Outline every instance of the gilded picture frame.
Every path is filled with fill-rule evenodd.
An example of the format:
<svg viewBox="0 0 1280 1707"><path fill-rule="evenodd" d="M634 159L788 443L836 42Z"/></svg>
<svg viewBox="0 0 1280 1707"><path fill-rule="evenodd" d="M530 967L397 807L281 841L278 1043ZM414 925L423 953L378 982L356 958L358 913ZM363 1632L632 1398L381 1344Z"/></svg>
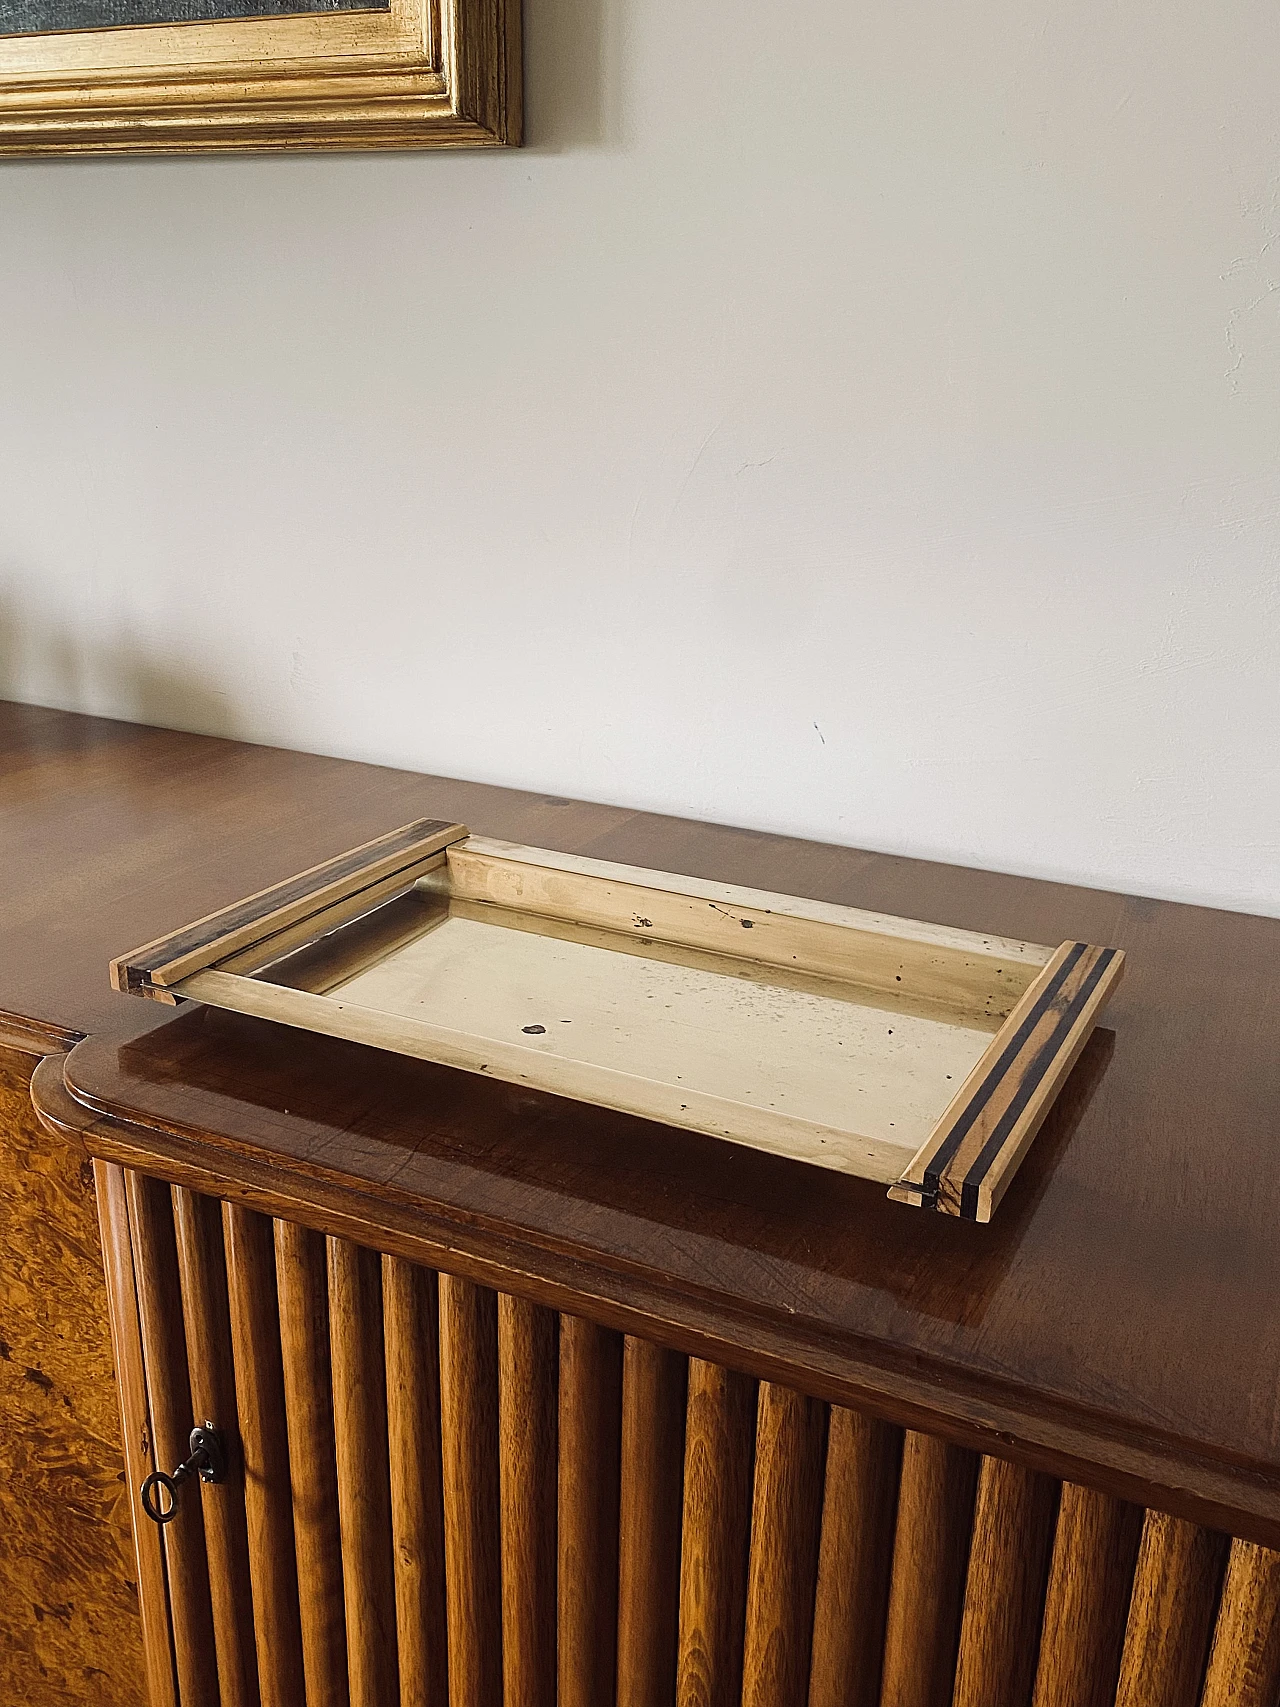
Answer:
<svg viewBox="0 0 1280 1707"><path fill-rule="evenodd" d="M0 0L0 155L121 154L518 145L522 125L520 0L282 0Z"/></svg>

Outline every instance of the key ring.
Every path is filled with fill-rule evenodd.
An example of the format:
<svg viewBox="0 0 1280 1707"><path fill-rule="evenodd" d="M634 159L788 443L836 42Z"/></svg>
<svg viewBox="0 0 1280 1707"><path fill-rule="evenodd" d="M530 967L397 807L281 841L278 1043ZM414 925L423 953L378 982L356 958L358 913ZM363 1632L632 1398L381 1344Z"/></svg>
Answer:
<svg viewBox="0 0 1280 1707"><path fill-rule="evenodd" d="M227 1468L226 1448L221 1433L208 1421L192 1429L189 1439L190 1456L170 1474L159 1470L151 1472L141 1484L140 1497L144 1512L156 1524L165 1525L178 1515L180 1485L195 1473L203 1483L219 1483L225 1479ZM161 1488L168 1494L168 1507L161 1505L156 1495Z"/></svg>
<svg viewBox="0 0 1280 1707"><path fill-rule="evenodd" d="M154 1471L147 1476L141 1485L140 1494L141 1502L146 1515L160 1526L169 1522L178 1515L179 1490L179 1477L169 1475L162 1471ZM161 1488L167 1490L170 1502L167 1509L162 1509L155 1497L155 1490Z"/></svg>

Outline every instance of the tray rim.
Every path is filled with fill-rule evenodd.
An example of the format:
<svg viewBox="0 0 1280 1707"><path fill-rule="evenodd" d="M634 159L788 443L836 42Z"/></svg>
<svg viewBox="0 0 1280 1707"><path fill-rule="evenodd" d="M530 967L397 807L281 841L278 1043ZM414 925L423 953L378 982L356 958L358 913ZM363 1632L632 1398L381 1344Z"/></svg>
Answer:
<svg viewBox="0 0 1280 1707"><path fill-rule="evenodd" d="M820 1144L833 1128L707 1093L682 1090L683 1108L656 1107L665 1082L377 1010L274 982L264 974L272 965L418 887L439 887L442 866L457 898L571 921L622 935L617 911L642 898L629 920L645 942L677 944L755 963L821 973L825 967L799 957L858 944L869 960L850 985L892 992L908 970L936 986L923 995L929 1004L980 1018L962 997L987 979L1011 1001L989 1043L919 1149L840 1130L841 1141L866 1144L868 1168L842 1169L887 1184L893 1200L976 1221L989 1221L1124 970L1120 950L1067 941L1058 948L783 894L473 836L461 825L421 819L119 958L110 966L114 987L168 1002L191 999L492 1076L788 1155L780 1135L803 1133ZM726 936L724 922L764 929Z"/></svg>

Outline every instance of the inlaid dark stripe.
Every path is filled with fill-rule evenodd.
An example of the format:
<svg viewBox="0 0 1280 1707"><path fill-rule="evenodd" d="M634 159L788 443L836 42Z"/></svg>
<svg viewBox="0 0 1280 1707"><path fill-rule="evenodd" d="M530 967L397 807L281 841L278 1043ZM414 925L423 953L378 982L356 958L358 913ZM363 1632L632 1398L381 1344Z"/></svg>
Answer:
<svg viewBox="0 0 1280 1707"><path fill-rule="evenodd" d="M252 898L233 905L202 922L185 928L162 940L147 953L148 965L130 964L129 969L143 974L217 941L220 937L309 894L314 890L339 881L402 851L411 850L418 842L451 826L447 820L420 820L360 849L352 850L307 872L287 879Z"/></svg>
<svg viewBox="0 0 1280 1707"><path fill-rule="evenodd" d="M1087 944L1077 942L1073 945L1059 968L1022 1021L936 1153L926 1165L922 1190L926 1196L937 1196L941 1177L981 1112L1002 1080L1087 948Z"/></svg>
<svg viewBox="0 0 1280 1707"><path fill-rule="evenodd" d="M1025 1108L1116 955L1116 949L1107 948L1102 951L1079 989L1063 1010L1049 1036L1038 1051L1009 1105L967 1172L962 1187L961 1216L971 1219L977 1218L979 1187L987 1172L995 1161Z"/></svg>

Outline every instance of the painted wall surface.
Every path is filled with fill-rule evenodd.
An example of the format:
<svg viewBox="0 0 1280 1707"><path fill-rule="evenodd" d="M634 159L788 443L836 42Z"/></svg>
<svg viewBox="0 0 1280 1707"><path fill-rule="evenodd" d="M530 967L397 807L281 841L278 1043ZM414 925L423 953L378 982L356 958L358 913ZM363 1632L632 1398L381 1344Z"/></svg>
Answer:
<svg viewBox="0 0 1280 1707"><path fill-rule="evenodd" d="M17 698L1091 884L1280 913L1280 14L1270 0L900 0L878 7L841 0L527 0L529 148L489 154L7 164L0 168L0 692Z"/></svg>

